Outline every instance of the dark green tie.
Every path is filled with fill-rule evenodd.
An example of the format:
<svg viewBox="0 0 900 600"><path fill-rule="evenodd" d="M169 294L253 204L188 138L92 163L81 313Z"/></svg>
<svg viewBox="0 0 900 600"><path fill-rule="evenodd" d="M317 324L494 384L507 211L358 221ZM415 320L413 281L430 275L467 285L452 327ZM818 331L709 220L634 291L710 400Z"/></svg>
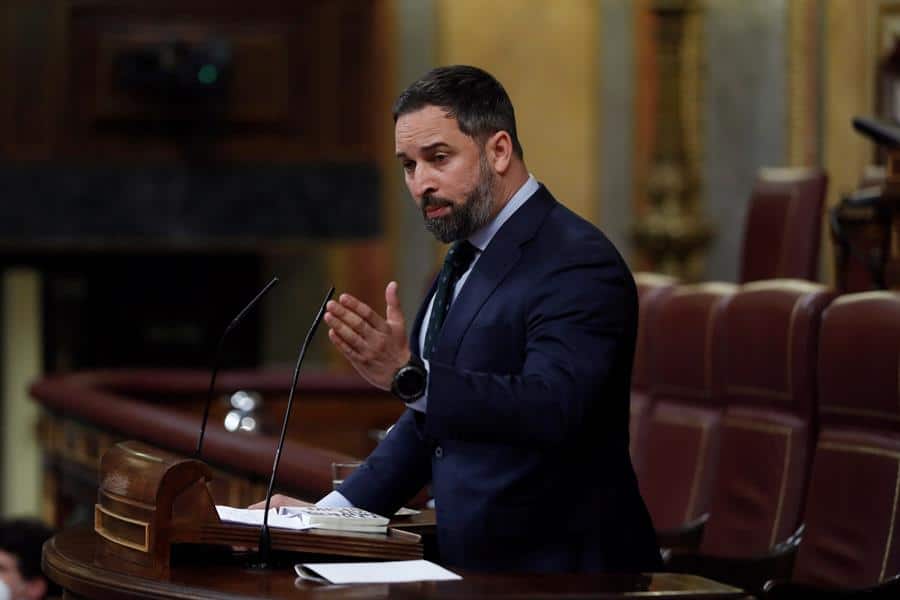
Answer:
<svg viewBox="0 0 900 600"><path fill-rule="evenodd" d="M423 358L430 358L452 301L454 288L459 279L468 269L474 259L478 249L467 241L463 240L455 243L448 252L445 258L443 266L439 275L430 317L427 327L423 353Z"/></svg>

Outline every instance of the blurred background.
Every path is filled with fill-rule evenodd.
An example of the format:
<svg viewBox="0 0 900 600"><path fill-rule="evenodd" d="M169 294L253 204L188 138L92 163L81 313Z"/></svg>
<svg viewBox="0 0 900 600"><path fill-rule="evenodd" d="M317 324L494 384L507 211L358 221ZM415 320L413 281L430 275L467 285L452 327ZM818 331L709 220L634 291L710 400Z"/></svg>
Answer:
<svg viewBox="0 0 900 600"><path fill-rule="evenodd" d="M562 202L606 231L635 271L657 271L688 281L738 281L742 234L754 183L761 167L819 167L828 175L827 208L879 171L881 156L849 123L854 115L894 117L900 1L872 0L259 0L253 1L4 0L0 6L0 255L2 262L2 514L44 514L37 408L27 387L41 376L98 368L207 368L224 325L273 274L283 283L235 334L222 366L255 370L290 365L322 296L332 283L382 308L385 282L398 279L406 312L411 318L443 250L424 230L394 160L390 104L401 89L435 65L466 63L486 68L504 84L515 105L528 167ZM348 368L320 334L307 361L311 370L342 372ZM818 281L835 282L834 253L823 215Z"/></svg>

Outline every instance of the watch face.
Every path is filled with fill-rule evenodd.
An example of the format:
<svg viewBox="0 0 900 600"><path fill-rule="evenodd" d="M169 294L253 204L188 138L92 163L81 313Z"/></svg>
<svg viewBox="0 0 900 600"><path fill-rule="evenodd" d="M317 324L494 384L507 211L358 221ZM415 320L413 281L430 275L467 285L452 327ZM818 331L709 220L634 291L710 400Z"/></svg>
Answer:
<svg viewBox="0 0 900 600"><path fill-rule="evenodd" d="M420 396L424 393L425 383L425 375L424 370L415 366L407 365L397 374L396 388L398 394L403 398L415 398Z"/></svg>

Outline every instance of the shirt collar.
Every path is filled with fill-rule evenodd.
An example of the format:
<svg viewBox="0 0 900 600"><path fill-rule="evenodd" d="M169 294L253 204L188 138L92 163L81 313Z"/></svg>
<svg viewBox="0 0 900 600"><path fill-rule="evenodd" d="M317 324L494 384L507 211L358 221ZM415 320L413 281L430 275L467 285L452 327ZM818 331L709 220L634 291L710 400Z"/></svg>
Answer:
<svg viewBox="0 0 900 600"><path fill-rule="evenodd" d="M494 236L508 219L539 189L539 184L533 175L529 174L528 178L525 182L510 199L493 220L469 236L468 241L474 245L480 252L484 251Z"/></svg>

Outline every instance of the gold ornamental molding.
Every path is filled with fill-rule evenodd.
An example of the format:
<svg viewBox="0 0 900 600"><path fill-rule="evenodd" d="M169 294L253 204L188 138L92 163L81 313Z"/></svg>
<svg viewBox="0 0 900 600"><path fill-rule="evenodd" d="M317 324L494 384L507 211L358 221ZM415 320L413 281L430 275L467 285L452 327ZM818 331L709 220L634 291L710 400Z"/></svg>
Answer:
<svg viewBox="0 0 900 600"><path fill-rule="evenodd" d="M851 119L858 115L872 115L875 109L875 74L879 57L877 37L879 19L890 18L890 7L898 3L852 0L831 0L822 4L824 26L822 45L822 60L825 66L822 87L822 143L821 162L829 177L826 209L838 204L842 195L859 187L863 174L874 159L874 149L871 142L852 130ZM834 257L831 247L822 247L823 264L822 273L826 274L826 282L834 281ZM822 241L827 244L830 236L827 222L823 219Z"/></svg>
<svg viewBox="0 0 900 600"><path fill-rule="evenodd" d="M700 174L700 158L702 154L701 116L703 107L701 69L703 42L703 7L700 0L655 0L648 5L656 26L655 49L657 88L651 159L645 181L647 202L633 230L635 245L652 270L676 276L685 281L696 281L702 277L706 249L712 237L712 229L703 215L700 204L702 185Z"/></svg>

